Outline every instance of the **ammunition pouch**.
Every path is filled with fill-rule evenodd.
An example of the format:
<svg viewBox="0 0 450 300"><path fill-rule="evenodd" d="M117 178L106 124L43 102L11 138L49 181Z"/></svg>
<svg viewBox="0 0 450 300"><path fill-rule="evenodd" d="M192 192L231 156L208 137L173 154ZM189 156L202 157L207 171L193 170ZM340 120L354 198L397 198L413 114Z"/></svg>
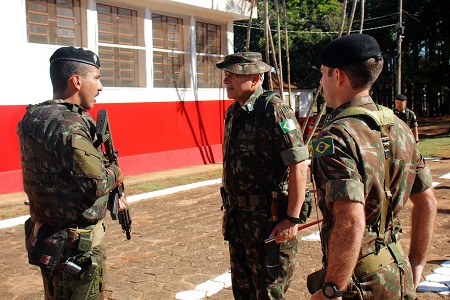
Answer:
<svg viewBox="0 0 450 300"><path fill-rule="evenodd" d="M363 278L377 272L381 269L384 268L390 264L395 262L400 267L405 263L403 250L399 242L395 243L392 243L385 247L381 248L378 253L372 253L359 260L356 265L354 272L354 281L359 282ZM322 288L325 278L326 272L326 268L307 275L307 283L308 291L313 294ZM355 291L347 291L343 294L355 294Z"/></svg>
<svg viewBox="0 0 450 300"><path fill-rule="evenodd" d="M68 232L69 230L69 239L70 243L68 244L68 248L74 248L79 251L86 252L91 251L95 247L99 245L105 235L106 227L103 221L101 220L94 225L89 226L83 229L76 227L69 227Z"/></svg>

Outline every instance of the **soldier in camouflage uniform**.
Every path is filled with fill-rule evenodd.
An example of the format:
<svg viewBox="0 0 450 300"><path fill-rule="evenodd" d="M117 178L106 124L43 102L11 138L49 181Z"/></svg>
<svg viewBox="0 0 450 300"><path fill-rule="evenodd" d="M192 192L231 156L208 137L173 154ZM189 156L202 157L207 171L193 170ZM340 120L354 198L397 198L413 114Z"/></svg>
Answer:
<svg viewBox="0 0 450 300"><path fill-rule="evenodd" d="M68 238L64 245L61 262L52 272L45 266L41 266L45 292L45 299L103 299L102 286L102 275L104 267L105 253L99 245L104 234L105 227L102 221L106 214L108 194L123 181L122 171L114 164L108 164L103 153L96 143L96 122L87 111L92 108L102 87L100 80L100 61L97 55L83 48L63 47L55 51L50 60L50 74L53 86L53 99L36 105L29 105L23 118L18 124L17 131L19 137L24 188L29 200L31 218L26 223L26 246L30 253L34 250L43 232L68 232ZM79 266L82 271L90 270L88 277L87 272L71 275L79 278L72 278L66 270L66 262L70 262L77 272ZM119 211L127 208L123 194L119 201ZM40 263L47 263L41 255Z"/></svg>
<svg viewBox="0 0 450 300"><path fill-rule="evenodd" d="M406 106L407 104L407 98L405 95L401 94L397 94L394 101L395 105L394 110L395 115L398 117L407 124L413 133L416 143L417 145L419 142L418 125L417 121L416 114Z"/></svg>
<svg viewBox="0 0 450 300"><path fill-rule="evenodd" d="M327 105L334 109L326 119L324 127L312 145L313 154L312 171L316 182L319 206L323 215L321 234L325 277L312 299L414 299L432 237L437 204L431 185L431 174L416 146L414 138L405 123L399 121L391 110L375 104L370 96L370 89L382 70L383 60L377 41L373 37L362 34L352 34L334 40L323 49L321 53L323 94ZM409 198L413 203L411 240L409 256L404 255L400 242L402 228L398 215ZM367 116L372 114L383 116L392 121L380 128ZM344 111L353 112L356 108L369 110L364 114L344 115Z"/></svg>
<svg viewBox="0 0 450 300"><path fill-rule="evenodd" d="M235 100L226 111L223 150L223 186L221 190L224 210L223 231L225 240L229 241L230 260L233 292L235 299L283 299L292 280L298 244L296 236L301 208L304 201L308 164L304 161L310 156L299 132L299 126L292 110L276 96L269 99L262 87L263 75L272 68L263 62L260 53L245 52L226 56L216 67L225 71L224 83L228 98ZM276 236L275 240L267 243L263 241L270 236Z"/></svg>

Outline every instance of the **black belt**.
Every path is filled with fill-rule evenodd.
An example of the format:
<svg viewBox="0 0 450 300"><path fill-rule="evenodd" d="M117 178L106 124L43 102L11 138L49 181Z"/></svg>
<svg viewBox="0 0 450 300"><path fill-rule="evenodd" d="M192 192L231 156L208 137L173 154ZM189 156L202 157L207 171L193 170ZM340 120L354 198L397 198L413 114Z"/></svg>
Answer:
<svg viewBox="0 0 450 300"><path fill-rule="evenodd" d="M227 195L227 198L229 206L242 208L247 207L267 206L268 205L271 198L269 196L263 195L262 197L259 195L243 195L237 196Z"/></svg>

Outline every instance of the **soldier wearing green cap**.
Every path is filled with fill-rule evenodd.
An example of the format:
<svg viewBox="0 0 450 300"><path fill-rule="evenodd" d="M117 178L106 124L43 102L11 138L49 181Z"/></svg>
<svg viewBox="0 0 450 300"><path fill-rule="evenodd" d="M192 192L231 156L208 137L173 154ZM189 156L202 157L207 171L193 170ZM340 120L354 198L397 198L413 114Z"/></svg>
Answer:
<svg viewBox="0 0 450 300"><path fill-rule="evenodd" d="M56 50L50 58L50 75L53 87L53 99L34 105L29 105L24 116L17 126L17 132L19 136L24 190L28 196L30 209L30 217L25 224L26 244L29 262L40 267L44 283L45 299L103 299L103 275L106 256L100 245L106 229L102 221L106 213L109 192L123 182L122 171L114 164L109 163L96 141L96 122L87 111L93 107L99 92L103 89L100 79L100 60L96 54L83 48L63 47ZM126 201L123 194L119 200L119 210L126 209Z"/></svg>
<svg viewBox="0 0 450 300"><path fill-rule="evenodd" d="M221 192L224 210L223 229L224 238L229 242L232 288L235 299L283 299L293 277L298 242L296 236L298 225L302 220L299 215L304 202L308 164L304 161L310 156L303 142L294 113L276 94L265 91L261 87L264 73L272 68L262 61L261 54L256 52L244 52L229 55L216 64L218 68L224 70L225 77L223 81L229 98L235 100L226 111L223 147L223 175ZM265 242L268 237L275 237L271 241Z"/></svg>
<svg viewBox="0 0 450 300"><path fill-rule="evenodd" d="M312 144L313 157L312 170L317 188L318 204L323 214L323 224L320 232L323 254L323 269L308 276L308 288L313 295L311 299L414 299L433 234L437 203L433 191L430 171L416 145L414 137L405 123L400 121L389 108L374 104L369 91L383 69L383 60L378 43L373 37L363 34L352 34L333 40L320 53L323 91L327 106L333 109L324 127ZM398 215L409 199L413 202L411 241L409 255L405 254L401 246L402 226Z"/></svg>

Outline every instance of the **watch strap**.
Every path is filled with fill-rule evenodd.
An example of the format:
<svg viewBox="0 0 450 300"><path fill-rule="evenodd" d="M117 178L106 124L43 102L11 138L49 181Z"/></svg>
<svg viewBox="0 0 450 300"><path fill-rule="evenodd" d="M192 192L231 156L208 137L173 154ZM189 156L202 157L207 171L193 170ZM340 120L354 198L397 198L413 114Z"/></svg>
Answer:
<svg viewBox="0 0 450 300"><path fill-rule="evenodd" d="M285 218L290 221L290 222L295 224L299 224L301 223L301 219L299 218L293 217L288 215L287 214Z"/></svg>
<svg viewBox="0 0 450 300"><path fill-rule="evenodd" d="M342 297L344 293L344 291L339 291L334 283L328 282L326 283L324 283L322 287L322 293L326 298L331 299ZM328 293L328 292L331 288L332 292L333 293Z"/></svg>

